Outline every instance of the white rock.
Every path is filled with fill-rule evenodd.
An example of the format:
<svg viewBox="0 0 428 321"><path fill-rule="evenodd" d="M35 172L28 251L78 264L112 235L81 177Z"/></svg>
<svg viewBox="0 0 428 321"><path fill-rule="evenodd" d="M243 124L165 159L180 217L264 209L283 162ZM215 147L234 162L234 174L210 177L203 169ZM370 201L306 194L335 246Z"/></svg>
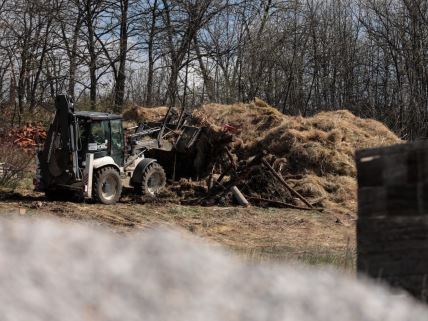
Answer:
<svg viewBox="0 0 428 321"><path fill-rule="evenodd" d="M21 218L17 220L0 219L0 321L97 320L195 321L256 320L322 321L417 321L428 320L428 310L407 297L392 295L387 289L344 276L338 272L289 265L279 266L255 265L244 264L220 249L211 247L199 240L185 239L177 232L165 231L152 231L129 237L124 237L78 225L69 224L65 225L55 221L26 220Z"/></svg>

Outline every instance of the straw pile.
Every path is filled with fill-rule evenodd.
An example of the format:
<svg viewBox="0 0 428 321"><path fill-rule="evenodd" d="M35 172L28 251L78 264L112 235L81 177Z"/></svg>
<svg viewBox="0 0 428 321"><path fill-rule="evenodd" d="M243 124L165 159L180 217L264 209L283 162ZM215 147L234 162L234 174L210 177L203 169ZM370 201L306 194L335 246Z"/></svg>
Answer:
<svg viewBox="0 0 428 321"><path fill-rule="evenodd" d="M362 119L345 110L319 113L312 117L305 118L300 116L287 116L257 98L253 103L228 105L208 104L193 113L194 117L198 118L202 124L221 128L227 125L237 129L237 142L234 152L244 159L256 155L265 149L271 155L270 159L276 169L280 172L295 189L313 202L327 208L355 212L356 204L356 170L354 160L354 151L358 149L400 143L400 139L380 122L370 119ZM274 180L269 175L255 171L251 179L243 188L247 188L249 193L255 193L262 197L275 198L286 202L295 201L289 193L276 186L272 186Z"/></svg>
<svg viewBox="0 0 428 321"><path fill-rule="evenodd" d="M254 102L247 104L240 103L231 105L209 104L195 110L192 115L196 124L209 127L213 131L222 131L226 128L233 129L235 140L231 150L239 160L246 160L259 154L264 150L268 152L270 162L297 191L316 205L354 215L356 207L356 170L354 160L354 151L358 149L400 143L400 139L380 122L370 119L362 119L345 110L319 113L312 117L290 116L285 115L257 98ZM248 180L239 188L248 195L257 196L299 205L299 202L260 167L255 167ZM165 107L147 109L143 108L138 109L138 115L144 115L146 121L155 120L166 113Z"/></svg>
<svg viewBox="0 0 428 321"><path fill-rule="evenodd" d="M167 112L168 108L163 106L160 107L146 108L134 106L130 108L123 113L123 118L125 121L138 122L136 123L145 122L157 122L161 121Z"/></svg>

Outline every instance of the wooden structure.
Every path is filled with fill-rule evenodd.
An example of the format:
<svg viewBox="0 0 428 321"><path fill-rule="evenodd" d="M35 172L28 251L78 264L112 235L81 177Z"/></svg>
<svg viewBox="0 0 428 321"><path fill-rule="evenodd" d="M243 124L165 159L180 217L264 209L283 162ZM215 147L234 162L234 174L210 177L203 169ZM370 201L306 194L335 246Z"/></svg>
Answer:
<svg viewBox="0 0 428 321"><path fill-rule="evenodd" d="M419 298L426 301L428 296L428 142L422 141L413 143L380 148L357 151L356 158L358 174L358 211L357 234L357 267L359 272L365 273L374 278L382 279L393 286L402 288Z"/></svg>

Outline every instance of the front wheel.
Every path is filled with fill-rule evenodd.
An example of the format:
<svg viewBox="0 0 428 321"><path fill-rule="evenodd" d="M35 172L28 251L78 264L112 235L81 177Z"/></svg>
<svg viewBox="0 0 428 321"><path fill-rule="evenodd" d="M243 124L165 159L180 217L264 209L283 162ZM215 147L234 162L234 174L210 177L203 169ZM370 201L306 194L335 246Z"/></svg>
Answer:
<svg viewBox="0 0 428 321"><path fill-rule="evenodd" d="M154 197L165 187L166 183L166 175L161 165L157 163L152 163L145 169L142 175L141 183L134 188L138 194L150 196Z"/></svg>
<svg viewBox="0 0 428 321"><path fill-rule="evenodd" d="M94 178L94 183L93 187L94 197L95 201L97 201L107 205L115 204L119 199L121 195L122 191L122 184L120 176L118 172L115 168L111 167L105 167L96 171Z"/></svg>

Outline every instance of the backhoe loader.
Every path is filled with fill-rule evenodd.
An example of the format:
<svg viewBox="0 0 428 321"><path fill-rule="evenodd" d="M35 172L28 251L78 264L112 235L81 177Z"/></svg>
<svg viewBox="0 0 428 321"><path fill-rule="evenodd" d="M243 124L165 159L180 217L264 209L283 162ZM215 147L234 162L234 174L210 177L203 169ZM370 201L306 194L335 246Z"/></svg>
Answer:
<svg viewBox="0 0 428 321"><path fill-rule="evenodd" d="M125 138L122 116L107 113L87 111L75 112L73 102L65 95L56 96L56 113L53 121L49 129L47 138L41 150L37 151L36 163L37 169L35 182L36 190L44 192L49 199L64 199L73 195L107 204L115 204L120 198L123 187L133 188L138 193L155 197L165 185L166 181L165 171L155 159L145 157L145 152L160 142L156 140L138 139L147 137L148 133L143 130L132 134Z"/></svg>

